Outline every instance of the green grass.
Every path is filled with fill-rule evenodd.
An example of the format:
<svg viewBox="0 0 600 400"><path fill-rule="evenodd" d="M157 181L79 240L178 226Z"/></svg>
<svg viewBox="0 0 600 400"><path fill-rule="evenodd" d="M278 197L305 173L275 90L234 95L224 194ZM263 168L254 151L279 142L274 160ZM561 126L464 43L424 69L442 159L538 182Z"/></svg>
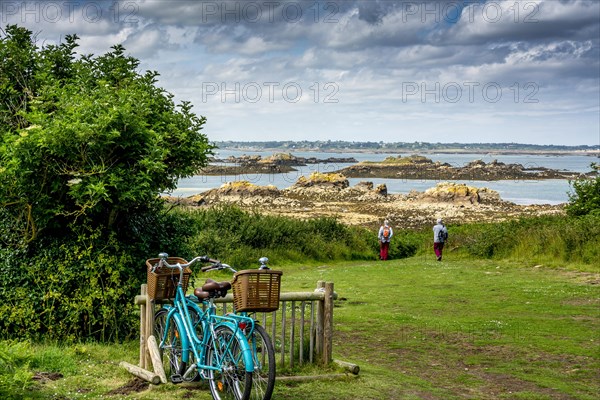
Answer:
<svg viewBox="0 0 600 400"><path fill-rule="evenodd" d="M294 384L277 383L274 398L294 400L367 399L551 399L560 398L595 399L599 390L600 275L557 268L529 267L508 261L454 259L449 254L444 262L437 263L430 254L407 259L384 262L355 262L324 264L309 266L273 266L284 270L283 291L313 290L318 279L334 282L338 296L334 318L334 358L356 363L361 367L359 378L339 381L318 381ZM132 382L132 377L117 365L122 360L137 364L138 341L113 346L87 344L64 348L50 345L33 345L30 350L29 371L34 372L61 372L64 378L34 385L34 389L27 389L23 398L58 399L108 398L141 399L187 398L210 399L208 389L167 385L119 396L107 396L108 392ZM309 368L300 373L311 375L329 372Z"/></svg>

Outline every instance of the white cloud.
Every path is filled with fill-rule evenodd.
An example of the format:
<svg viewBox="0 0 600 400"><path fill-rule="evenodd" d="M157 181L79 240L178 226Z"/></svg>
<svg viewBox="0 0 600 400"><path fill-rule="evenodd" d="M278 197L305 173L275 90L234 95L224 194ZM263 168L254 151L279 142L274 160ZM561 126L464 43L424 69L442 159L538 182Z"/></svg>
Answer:
<svg viewBox="0 0 600 400"><path fill-rule="evenodd" d="M177 50L179 45L172 43L171 44L169 31L164 27L159 26L155 24L151 24L130 34L123 43L123 45L134 57L141 58L151 57L161 50Z"/></svg>
<svg viewBox="0 0 600 400"><path fill-rule="evenodd" d="M501 40L508 41L558 39L566 37L578 38L584 29L591 25L593 32L598 32L598 16L600 12L600 2L582 1L578 0L566 2L560 1L543 1L539 0L523 2L508 0L499 1L495 0L483 3L472 3L464 9L459 22L449 29L447 33L438 35L437 40L458 43L482 43Z"/></svg>
<svg viewBox="0 0 600 400"><path fill-rule="evenodd" d="M439 136L440 129L454 141L483 141L503 135L503 141L597 143L600 82L600 1L536 1L490 0L484 3L433 1L313 1L293 0L273 2L132 0L125 2L83 2L59 19L39 2L38 7L39 22L34 14L23 13L22 2L3 1L2 23L21 23L39 34L40 41L59 43L70 32L81 36L79 53L104 54L116 43L123 43L129 53L141 59L141 68L159 71L159 84L174 94L176 101L191 100L199 114L208 116L207 132L212 140L235 138L242 132L249 140L276 136L283 139L340 139L361 140L371 133L386 140L445 139ZM450 4L467 4L459 19L449 20ZM500 87L503 98L494 103L481 92L487 84L491 94ZM460 101L452 102L451 88L464 90ZM526 96L540 100L536 103L523 102ZM258 87L262 92L259 100L253 97ZM293 17L300 6L303 18ZM337 103L324 103L332 94ZM293 91L300 87L303 95L296 97ZM418 90L409 96L406 90ZM474 99L468 100L472 88Z"/></svg>

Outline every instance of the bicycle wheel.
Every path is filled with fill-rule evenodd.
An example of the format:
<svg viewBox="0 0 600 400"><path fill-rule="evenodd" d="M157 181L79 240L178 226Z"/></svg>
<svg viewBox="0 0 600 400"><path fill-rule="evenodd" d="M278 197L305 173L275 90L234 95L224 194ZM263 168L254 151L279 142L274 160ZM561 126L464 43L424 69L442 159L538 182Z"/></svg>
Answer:
<svg viewBox="0 0 600 400"><path fill-rule="evenodd" d="M159 309L155 314L154 332L157 342L161 343L164 340L161 347L159 344L159 350L166 376L174 383L180 383L184 381L195 381L200 379L198 371L195 371L184 379L184 375L187 370L188 366L195 362L193 351L189 351L188 362L183 362L183 351L181 339L182 336L181 329L174 318L170 318L167 336L164 335L167 325L168 309Z"/></svg>
<svg viewBox="0 0 600 400"><path fill-rule="evenodd" d="M247 372L246 367L242 353L242 347L234 333L229 327L223 326L218 326L215 330L215 334L212 340L207 353L207 364L219 369L217 370L209 370L209 386L214 400L249 400L252 388L252 372Z"/></svg>
<svg viewBox="0 0 600 400"><path fill-rule="evenodd" d="M250 345L253 357L254 365L254 373L252 379L252 387L251 400L270 400L273 392L275 382L276 368L274 348L272 341L270 337L264 328L256 323L252 334L247 338Z"/></svg>

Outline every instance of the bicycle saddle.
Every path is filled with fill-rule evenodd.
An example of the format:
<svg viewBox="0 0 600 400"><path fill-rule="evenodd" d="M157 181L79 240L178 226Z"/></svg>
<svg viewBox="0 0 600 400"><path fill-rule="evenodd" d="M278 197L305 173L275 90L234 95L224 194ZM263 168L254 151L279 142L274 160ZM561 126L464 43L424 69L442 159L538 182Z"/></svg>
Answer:
<svg viewBox="0 0 600 400"><path fill-rule="evenodd" d="M229 289L231 289L231 283L227 281L222 282L218 282L211 279L207 279L204 285L200 288L196 288L194 291L194 295L200 299L204 299L212 297L225 297Z"/></svg>

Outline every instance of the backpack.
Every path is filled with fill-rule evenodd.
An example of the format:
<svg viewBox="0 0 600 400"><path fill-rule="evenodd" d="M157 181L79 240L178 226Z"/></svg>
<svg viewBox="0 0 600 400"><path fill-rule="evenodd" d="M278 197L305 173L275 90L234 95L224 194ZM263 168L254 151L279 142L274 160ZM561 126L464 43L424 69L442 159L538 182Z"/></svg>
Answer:
<svg viewBox="0 0 600 400"><path fill-rule="evenodd" d="M384 226L383 229L382 236L384 240L389 240L391 231L389 226Z"/></svg>
<svg viewBox="0 0 600 400"><path fill-rule="evenodd" d="M438 241L440 242L444 242L446 241L448 237L448 232L442 229L438 231Z"/></svg>

